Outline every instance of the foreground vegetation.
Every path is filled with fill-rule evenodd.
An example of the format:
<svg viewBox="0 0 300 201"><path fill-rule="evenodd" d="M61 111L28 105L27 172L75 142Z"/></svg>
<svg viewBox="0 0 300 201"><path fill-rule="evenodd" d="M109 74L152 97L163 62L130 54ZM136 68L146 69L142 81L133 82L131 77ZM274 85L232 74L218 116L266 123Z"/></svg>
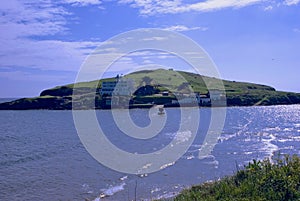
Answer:
<svg viewBox="0 0 300 201"><path fill-rule="evenodd" d="M226 177L218 181L203 184L199 186L195 186L190 189L184 191L173 200L178 201L213 201L217 200L240 201L285 201L300 200L300 160L298 156L289 156L285 156L277 157L273 163L268 159L261 161L254 160L246 166L243 170L239 170L234 176Z"/></svg>

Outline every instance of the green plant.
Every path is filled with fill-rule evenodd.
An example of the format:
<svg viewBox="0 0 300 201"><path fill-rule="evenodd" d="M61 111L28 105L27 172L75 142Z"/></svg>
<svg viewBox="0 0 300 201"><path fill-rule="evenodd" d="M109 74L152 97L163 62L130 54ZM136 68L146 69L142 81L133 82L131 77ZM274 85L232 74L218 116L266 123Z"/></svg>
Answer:
<svg viewBox="0 0 300 201"><path fill-rule="evenodd" d="M261 161L254 160L246 166L245 166L243 170L239 170L234 176L224 178L219 181L216 181L212 183L205 183L201 185L193 187L184 191L173 200L177 201L190 200L195 200L199 201L203 200L207 201L214 200L235 200L244 201L248 200L265 201L269 200L276 201L289 201L300 200L300 160L298 156L279 155L272 160L268 159Z"/></svg>

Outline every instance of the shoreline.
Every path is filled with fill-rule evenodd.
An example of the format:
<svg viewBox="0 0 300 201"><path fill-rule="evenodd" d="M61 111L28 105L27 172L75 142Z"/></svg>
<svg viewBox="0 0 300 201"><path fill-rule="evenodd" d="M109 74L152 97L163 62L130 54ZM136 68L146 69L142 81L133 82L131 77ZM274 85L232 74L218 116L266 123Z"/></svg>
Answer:
<svg viewBox="0 0 300 201"><path fill-rule="evenodd" d="M142 106L138 105L131 105L133 106L125 107L117 107L112 109L110 108L75 108L77 109L73 108L1 108L0 106L0 111L9 111L7 110L16 111L35 110L63 111L80 110L84 111L85 110L124 110L131 109L129 110L138 109L149 109L158 105L148 105ZM227 108L244 107L242 108L249 107L266 107L279 106L283 106L300 105L300 103L296 103L294 104L282 104L262 105L236 105L210 106L190 106L186 105L180 106L165 106L164 104L164 108L200 108L198 109L205 108Z"/></svg>
<svg viewBox="0 0 300 201"><path fill-rule="evenodd" d="M43 90L40 94L35 97L27 98L19 98L10 102L0 103L0 110L39 110L43 109L52 110L93 109L110 109L110 104L120 104L115 107L125 107L130 109L137 108L150 108L155 105L164 105L165 108L170 107L189 107L183 104L199 105L201 107L229 107L260 106L300 104L300 93L279 91L270 86L246 82L240 82L218 79L217 80L223 83L224 87L217 87L209 90L203 80L205 78L207 82L215 83L217 79L192 73L181 71L173 71L162 69L157 70L134 72L124 76L124 83L117 77L65 85ZM110 98L118 81L124 84L124 89L122 93L119 93L115 99ZM130 80L133 80L137 88L134 93L127 93L128 89L132 88L132 84ZM184 80L179 82L174 79L178 74L183 76ZM145 78L156 80L158 84L154 84L150 82L145 82Z"/></svg>

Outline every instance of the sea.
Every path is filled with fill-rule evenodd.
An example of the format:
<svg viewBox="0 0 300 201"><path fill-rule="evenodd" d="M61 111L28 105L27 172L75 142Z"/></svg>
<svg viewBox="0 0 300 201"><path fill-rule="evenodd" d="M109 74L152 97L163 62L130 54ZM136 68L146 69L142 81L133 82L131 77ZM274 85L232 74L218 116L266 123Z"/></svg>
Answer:
<svg viewBox="0 0 300 201"><path fill-rule="evenodd" d="M0 200L60 201L77 200L99 200L117 201L165 199L172 198L184 189L204 182L217 180L225 176L233 174L254 159L262 160L268 158L272 160L282 154L293 154L300 155L300 105L291 105L287 106L272 106L232 107L226 108L226 116L224 126L208 156L199 158L199 153L204 145L204 139L207 134L212 115L210 108L201 108L199 112L200 116L199 127L196 132L195 138L185 153L172 163L168 162L162 166L160 170L145 174L132 174L109 168L99 162L90 154L81 141L74 123L72 111L29 110L23 111L0 111ZM127 152L137 154L144 154L162 149L171 142L175 136L183 141L191 136L191 132L187 129L178 133L178 123L183 110L193 110L193 108L165 108L166 120L164 128L160 130L158 135L150 139L131 139L132 137L124 134L113 121L111 110L99 110L95 112L98 122L107 138L114 145ZM142 127L147 127L151 122L148 109L132 109L129 113L133 122ZM114 154L105 156L107 160L115 161ZM120 161L120 168L127 166ZM102 147L99 145L100 152ZM116 111L121 113L125 111Z"/></svg>

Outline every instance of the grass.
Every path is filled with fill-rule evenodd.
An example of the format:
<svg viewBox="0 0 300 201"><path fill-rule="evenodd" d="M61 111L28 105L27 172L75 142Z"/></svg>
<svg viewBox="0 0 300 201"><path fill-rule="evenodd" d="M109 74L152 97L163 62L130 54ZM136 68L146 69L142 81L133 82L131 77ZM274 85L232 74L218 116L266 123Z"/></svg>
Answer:
<svg viewBox="0 0 300 201"><path fill-rule="evenodd" d="M124 76L133 79L135 82L135 87L143 86L147 84L153 85L161 92L166 91L186 93L197 92L203 94L207 93L208 91L206 84L212 88L218 83L223 82L226 94L227 106L245 106L291 104L300 104L300 93L280 92L276 91L273 87L257 84L224 80L203 76L188 72L170 70L160 69L155 70L138 71ZM44 109L47 108L47 104L52 104L51 109L60 108L70 109L70 100L72 97L74 84L63 85L42 91L39 97L24 99L20 99L7 104L0 104L0 109L10 108L12 109L16 108L27 109L40 108ZM85 97L74 99L79 104L84 101L94 101L94 96L101 87L103 81L113 81L115 78L108 78L100 80L77 83L76 86L76 97ZM141 104L153 102L157 104L163 104L174 99L172 95L168 97L134 97L136 102ZM101 98L97 97L97 101L101 103ZM42 104L42 108L38 106Z"/></svg>
<svg viewBox="0 0 300 201"><path fill-rule="evenodd" d="M192 73L180 71L174 71L159 69L155 70L140 71L129 74L124 77L134 79L136 87L140 86L145 85L145 78L150 79L150 84L155 85L159 85L158 88L162 91L168 89L171 91L178 92L190 91L191 87L194 92L207 93L208 91L206 84L207 83L210 85L219 81L221 81L215 78L207 77ZM299 94L291 93L283 93L276 92L274 88L269 86L251 83L230 81L226 80L222 80L224 85L227 97L231 100L233 97L244 96L247 100L247 97L256 96L261 100L264 99L269 99L275 95L278 97L283 97L289 95L293 95L299 97ZM60 86L50 89L46 90L41 93L42 96L49 95L53 96L60 93L63 95L72 95L72 91L73 83L68 85ZM76 87L83 90L83 92L85 88L101 88L102 82L109 80L113 80L113 78L110 78L98 81L83 82L76 84ZM56 90L59 93L55 93Z"/></svg>
<svg viewBox="0 0 300 201"><path fill-rule="evenodd" d="M288 201L300 200L300 160L298 156L290 156L287 155L283 156L279 156L272 162L268 159L261 161L254 160L246 166L243 170L239 170L234 176L226 177L218 181L207 183L197 186L195 186L180 193L174 200L177 201L207 201L224 200L229 201L233 200L238 201Z"/></svg>
<svg viewBox="0 0 300 201"><path fill-rule="evenodd" d="M295 93L283 92L278 92L272 87L264 85L244 82L240 82L224 80L222 80L226 93L227 103L228 106L243 106L266 105L289 104L293 104L300 103L300 94ZM180 71L172 71L161 69L151 71L151 70L136 72L126 76L135 80L137 85L143 84L143 80L146 76L151 79L151 84L157 84L161 85L161 91L167 88L175 92L187 92L191 91L190 86L194 92L198 92L204 94L208 92L206 84L212 86L220 81L219 79L199 75L192 73Z"/></svg>

